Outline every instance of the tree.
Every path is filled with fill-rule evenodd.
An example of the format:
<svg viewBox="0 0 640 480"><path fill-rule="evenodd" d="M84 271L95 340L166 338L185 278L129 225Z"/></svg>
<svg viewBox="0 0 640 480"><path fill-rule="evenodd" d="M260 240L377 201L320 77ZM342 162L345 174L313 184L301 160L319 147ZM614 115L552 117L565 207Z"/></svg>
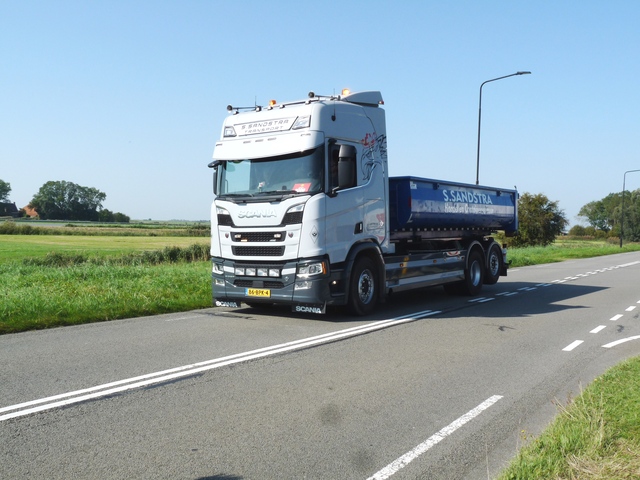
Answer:
<svg viewBox="0 0 640 480"><path fill-rule="evenodd" d="M102 209L98 214L98 219L100 222L111 223L109 222L124 223L130 223L130 217L122 213L118 212L112 212L107 209Z"/></svg>
<svg viewBox="0 0 640 480"><path fill-rule="evenodd" d="M624 209L624 223L623 228L624 240L633 241L635 242L640 241L640 189L628 192L625 192Z"/></svg>
<svg viewBox="0 0 640 480"><path fill-rule="evenodd" d="M622 218L624 221L623 231L625 240L634 241L640 241L640 189L637 190L624 192L624 212L622 212L622 193L612 193L600 200L590 202L582 207L579 212L578 216L586 219L590 226L594 228L596 232L606 232L610 236L620 236Z"/></svg>
<svg viewBox="0 0 640 480"><path fill-rule="evenodd" d="M599 230L608 232L618 227L620 218L621 198L621 194L617 193L612 193L600 200L590 202L582 207L577 215L586 219L590 225Z"/></svg>
<svg viewBox="0 0 640 480"><path fill-rule="evenodd" d="M9 200L9 194L11 191L11 187L9 183L4 181L0 179L0 202L8 202Z"/></svg>
<svg viewBox="0 0 640 480"><path fill-rule="evenodd" d="M559 209L557 201L550 201L545 195L524 193L520 197L518 201L519 225L519 232L517 236L513 238L513 246L545 246L553 243L556 237L561 234L568 223L563 211Z"/></svg>
<svg viewBox="0 0 640 480"><path fill-rule="evenodd" d="M29 206L37 211L41 219L74 220L87 220L92 221L98 219L98 211L106 198L106 194L94 188L81 186L71 182L63 181L49 181L42 186L31 201Z"/></svg>

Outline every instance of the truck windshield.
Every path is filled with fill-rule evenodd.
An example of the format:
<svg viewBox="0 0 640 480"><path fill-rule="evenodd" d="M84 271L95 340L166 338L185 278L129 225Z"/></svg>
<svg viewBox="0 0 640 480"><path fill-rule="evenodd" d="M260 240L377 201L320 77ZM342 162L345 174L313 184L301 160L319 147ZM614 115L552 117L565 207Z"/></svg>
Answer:
<svg viewBox="0 0 640 480"><path fill-rule="evenodd" d="M248 197L279 194L312 194L322 191L324 175L324 146L295 154L257 159L248 159L233 161L222 161L218 168L217 175L216 194L220 197Z"/></svg>

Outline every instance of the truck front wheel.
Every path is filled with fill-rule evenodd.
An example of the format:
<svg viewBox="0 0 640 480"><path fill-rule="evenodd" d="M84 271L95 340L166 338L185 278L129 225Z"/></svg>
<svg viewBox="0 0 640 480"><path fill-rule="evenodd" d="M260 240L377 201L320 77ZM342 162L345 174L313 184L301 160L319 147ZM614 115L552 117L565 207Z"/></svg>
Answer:
<svg viewBox="0 0 640 480"><path fill-rule="evenodd" d="M467 267L465 270L465 279L463 283L464 287L464 293L471 296L478 294L482 287L485 269L485 266L483 256L477 251L475 251L470 254Z"/></svg>
<svg viewBox="0 0 640 480"><path fill-rule="evenodd" d="M378 284L375 265L373 261L367 257L361 257L356 262L353 269L350 281L349 292L349 301L348 306L351 313L355 315L362 316L370 314L375 308L377 301L377 290Z"/></svg>

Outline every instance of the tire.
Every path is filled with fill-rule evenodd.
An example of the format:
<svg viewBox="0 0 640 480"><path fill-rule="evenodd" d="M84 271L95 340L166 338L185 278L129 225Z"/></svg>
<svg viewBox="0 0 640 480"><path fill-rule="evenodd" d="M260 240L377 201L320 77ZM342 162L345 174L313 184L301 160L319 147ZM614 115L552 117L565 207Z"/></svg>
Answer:
<svg viewBox="0 0 640 480"><path fill-rule="evenodd" d="M502 251L498 244L494 243L490 247L487 259L487 267L485 272L484 281L485 284L490 285L497 283L503 268L503 258Z"/></svg>
<svg viewBox="0 0 640 480"><path fill-rule="evenodd" d="M353 315L362 316L372 313L376 306L377 302L378 290L379 284L376 273L377 269L373 261L367 257L360 257L356 261L350 278L348 308Z"/></svg>
<svg viewBox="0 0 640 480"><path fill-rule="evenodd" d="M467 266L465 270L465 278L463 282L463 291L466 295L473 296L478 294L482 288L485 270L484 257L476 250L470 254Z"/></svg>

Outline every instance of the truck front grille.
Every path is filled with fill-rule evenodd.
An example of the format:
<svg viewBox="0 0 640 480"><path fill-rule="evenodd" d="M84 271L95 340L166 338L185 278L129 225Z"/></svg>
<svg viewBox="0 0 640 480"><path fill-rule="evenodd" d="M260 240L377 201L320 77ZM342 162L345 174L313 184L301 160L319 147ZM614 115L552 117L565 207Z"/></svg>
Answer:
<svg viewBox="0 0 640 480"><path fill-rule="evenodd" d="M232 246L232 251L234 255L241 256L282 256L284 253L284 246L279 246L275 247L269 246Z"/></svg>
<svg viewBox="0 0 640 480"><path fill-rule="evenodd" d="M231 232L231 239L235 242L280 242L284 241L286 232L241 232L243 233L235 232Z"/></svg>
<svg viewBox="0 0 640 480"><path fill-rule="evenodd" d="M283 282L275 281L258 281L250 280L238 279L234 281L234 287L251 288L253 287L258 288L282 289L284 286Z"/></svg>

